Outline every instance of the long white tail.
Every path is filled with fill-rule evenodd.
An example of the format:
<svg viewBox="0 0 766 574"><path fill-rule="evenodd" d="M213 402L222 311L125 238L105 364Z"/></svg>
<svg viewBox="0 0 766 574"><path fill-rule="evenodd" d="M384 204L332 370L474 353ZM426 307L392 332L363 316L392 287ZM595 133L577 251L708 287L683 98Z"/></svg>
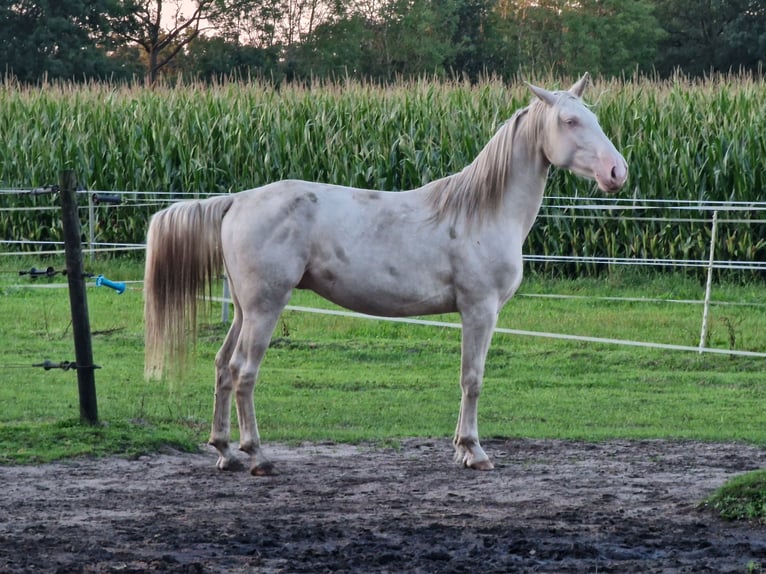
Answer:
<svg viewBox="0 0 766 574"><path fill-rule="evenodd" d="M144 283L145 305L144 309L145 327L145 377L156 378L164 375L166 362L179 367L185 359L188 339L196 340L197 310L200 296L210 295L214 279L222 272L223 262L220 241L222 220L234 200L234 196L229 195L200 200L185 201L175 204L155 214L152 218L148 229Z"/></svg>

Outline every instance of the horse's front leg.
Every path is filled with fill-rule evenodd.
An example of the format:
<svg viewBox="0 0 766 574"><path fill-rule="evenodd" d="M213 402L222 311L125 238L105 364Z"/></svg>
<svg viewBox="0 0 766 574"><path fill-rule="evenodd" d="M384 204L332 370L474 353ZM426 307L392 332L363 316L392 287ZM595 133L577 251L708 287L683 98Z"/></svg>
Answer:
<svg viewBox="0 0 766 574"><path fill-rule="evenodd" d="M478 431L478 402L482 385L486 357L497 318L497 312L493 310L479 313L464 313L462 319L463 324L462 337L461 370L461 406L454 441L456 463L478 470L492 470L494 466L489 457L480 445Z"/></svg>
<svg viewBox="0 0 766 574"><path fill-rule="evenodd" d="M235 307L235 316L225 340L215 359L216 377L213 420L209 443L219 451L219 457L216 465L219 470L241 470L245 467L237 458L230 444L231 395L233 388L233 382L232 373L229 364L234 347L239 337L241 325L241 316Z"/></svg>

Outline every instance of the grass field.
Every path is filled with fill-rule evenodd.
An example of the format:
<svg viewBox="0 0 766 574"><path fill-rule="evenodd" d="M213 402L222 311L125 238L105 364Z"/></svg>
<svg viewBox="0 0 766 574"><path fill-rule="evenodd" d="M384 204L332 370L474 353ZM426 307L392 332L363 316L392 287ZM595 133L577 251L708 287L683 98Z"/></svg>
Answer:
<svg viewBox="0 0 766 574"><path fill-rule="evenodd" d="M142 294L138 283L121 296L106 288L88 289L94 355L101 426L81 428L75 372L30 367L37 362L75 360L66 289L26 287L45 284L4 273L0 291L2 384L0 388L0 463L40 461L82 454L134 454L154 450L166 444L191 450L206 440L212 411L213 359L225 333L217 303L203 320L195 356L183 381L145 382L142 375L143 353ZM596 440L611 438L677 438L765 443L763 358L703 354L496 334L490 351L480 406L480 431L483 436L557 437ZM458 382L460 331L453 329L285 311L262 368L256 400L262 434L265 441L333 440L386 442L409 436L452 436L460 398ZM697 346L702 312L700 305L606 300L591 297L702 298L702 287L692 280L675 277L614 274L601 280L559 281L529 278L501 315L500 327ZM766 307L716 305L712 311L710 346L766 352ZM759 285L718 285L714 294L717 301L759 302ZM141 263L103 262L108 277L120 280L140 279ZM296 305L332 307L312 294L298 291L291 302ZM580 299L549 299L535 294L588 295ZM438 316L430 319L457 322L457 316Z"/></svg>

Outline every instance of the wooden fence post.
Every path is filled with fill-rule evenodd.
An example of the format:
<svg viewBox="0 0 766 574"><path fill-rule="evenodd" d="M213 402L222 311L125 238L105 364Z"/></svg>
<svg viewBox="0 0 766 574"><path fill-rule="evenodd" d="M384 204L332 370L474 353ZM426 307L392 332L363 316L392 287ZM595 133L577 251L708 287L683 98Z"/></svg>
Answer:
<svg viewBox="0 0 766 574"><path fill-rule="evenodd" d="M83 264L81 237L81 224L79 216L75 174L73 170L65 170L60 173L59 182L62 213L62 219L66 256L66 268L67 274L77 370L80 410L80 417L83 422L93 425L98 424L98 418L91 336Z"/></svg>

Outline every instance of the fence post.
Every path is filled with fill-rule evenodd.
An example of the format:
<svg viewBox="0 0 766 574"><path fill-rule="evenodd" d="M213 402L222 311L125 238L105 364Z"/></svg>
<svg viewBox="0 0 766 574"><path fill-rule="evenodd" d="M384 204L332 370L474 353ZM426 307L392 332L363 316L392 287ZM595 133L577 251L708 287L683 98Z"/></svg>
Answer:
<svg viewBox="0 0 766 574"><path fill-rule="evenodd" d="M88 201L88 214L89 218L88 231L88 244L89 260L91 264L94 262L95 250L94 252L95 234L95 210L93 193L87 193Z"/></svg>
<svg viewBox="0 0 766 574"><path fill-rule="evenodd" d="M81 223L79 217L75 175L73 170L64 170L59 174L63 229L66 257L66 268L67 274L77 370L80 410L80 417L83 422L93 425L98 424L98 418L91 336L85 283L81 237Z"/></svg>
<svg viewBox="0 0 766 574"><path fill-rule="evenodd" d="M717 223L718 211L714 211L712 219L711 236L709 260L707 275L706 287L704 300L701 332L699 346L699 354L703 353L708 332L708 319L711 294L712 280L714 261L715 247L717 232Z"/></svg>
<svg viewBox="0 0 766 574"><path fill-rule="evenodd" d="M223 276L222 309L221 318L223 324L229 324L229 314L230 292L227 275L225 273Z"/></svg>

